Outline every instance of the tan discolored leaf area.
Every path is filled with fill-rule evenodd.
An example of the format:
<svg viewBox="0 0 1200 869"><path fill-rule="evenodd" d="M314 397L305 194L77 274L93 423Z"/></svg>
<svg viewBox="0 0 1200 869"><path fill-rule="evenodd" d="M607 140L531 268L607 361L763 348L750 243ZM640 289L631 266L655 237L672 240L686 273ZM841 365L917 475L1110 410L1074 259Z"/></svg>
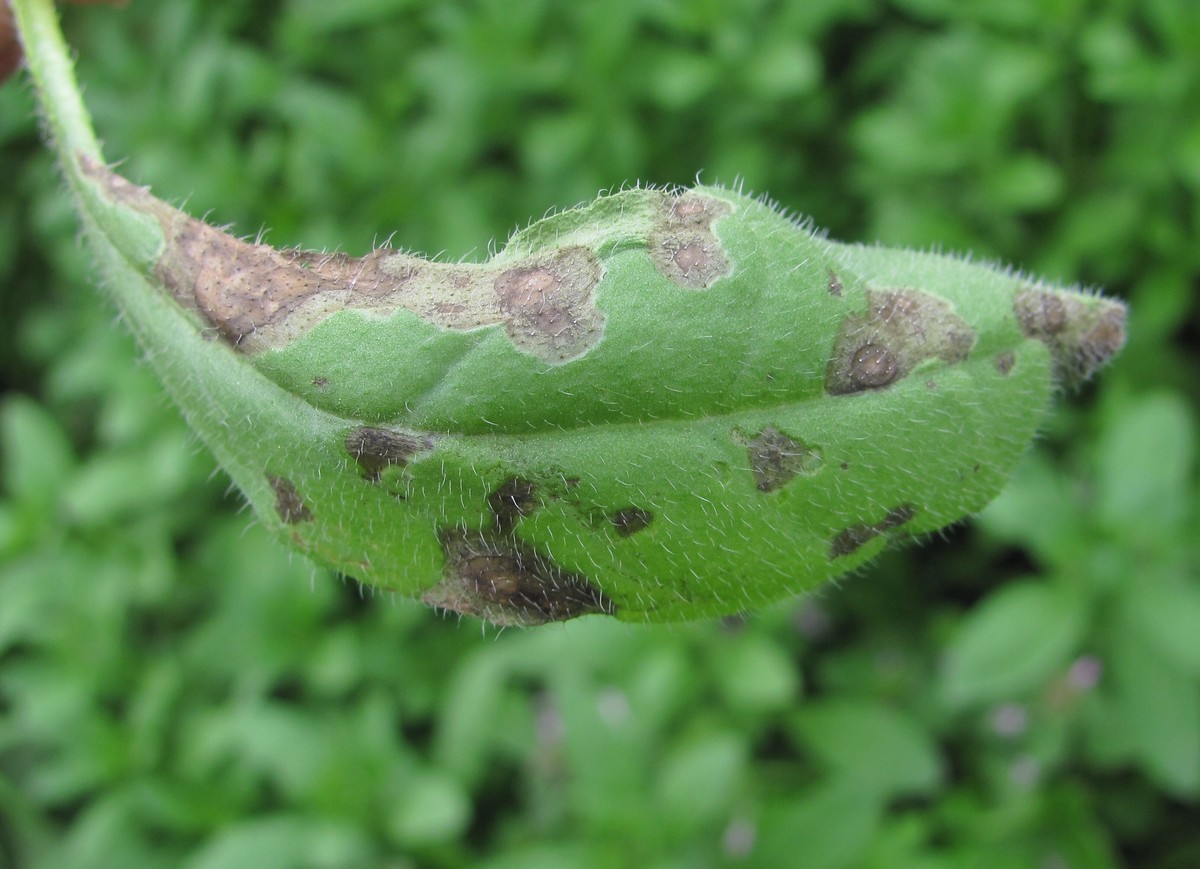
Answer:
<svg viewBox="0 0 1200 869"><path fill-rule="evenodd" d="M652 259L660 273L681 286L691 289L703 289L730 273L731 267L713 230L713 222L731 213L729 205L711 198L695 195L685 195L668 203L658 227L650 234L649 243Z"/></svg>
<svg viewBox="0 0 1200 869"><path fill-rule="evenodd" d="M1088 379L1117 353L1125 342L1125 312L1123 307L1110 303L1101 305L1085 297L1065 295L1046 290L1024 288L1014 298L1014 310L1023 334L1048 345L1054 360L1056 376L1067 386L1077 386Z"/></svg>
<svg viewBox="0 0 1200 869"><path fill-rule="evenodd" d="M826 376L826 390L832 395L846 395L867 390L882 389L905 377L923 360L937 358L951 364L965 360L975 342L975 332L951 307L947 301L918 290L868 291L866 312L846 318L839 334Z"/></svg>
<svg viewBox="0 0 1200 869"><path fill-rule="evenodd" d="M603 337L604 317L592 304L592 292L604 273L594 252L579 246L565 247L511 267L438 263L390 249L378 249L362 257L298 250L279 250L264 244L247 242L174 209L99 164L84 158L80 162L86 172L106 186L113 200L154 217L162 227L166 245L154 271L159 281L181 305L199 314L221 337L243 352L252 353L285 346L341 310L356 310L382 317L404 309L444 329L467 331L502 323L516 348L555 365L583 355Z"/></svg>

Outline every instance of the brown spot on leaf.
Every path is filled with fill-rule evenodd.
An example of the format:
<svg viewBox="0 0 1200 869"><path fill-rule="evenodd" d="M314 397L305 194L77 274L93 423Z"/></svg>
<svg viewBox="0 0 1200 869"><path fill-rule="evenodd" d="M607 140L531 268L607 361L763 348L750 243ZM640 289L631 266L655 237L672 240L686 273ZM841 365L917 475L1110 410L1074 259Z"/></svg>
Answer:
<svg viewBox="0 0 1200 869"><path fill-rule="evenodd" d="M750 439L735 431L735 439L746 444L751 469L758 489L764 492L770 492L781 488L798 475L814 474L821 467L822 459L820 451L788 436L776 428L769 426Z"/></svg>
<svg viewBox="0 0 1200 869"><path fill-rule="evenodd" d="M1003 376L1007 376L1012 370L1015 364L1015 355L1011 352L1004 352L997 355L994 362L997 372Z"/></svg>
<svg viewBox="0 0 1200 869"><path fill-rule="evenodd" d="M495 519L497 532L510 533L519 519L532 513L538 507L537 485L531 481L515 476L508 479L488 496L488 506Z"/></svg>
<svg viewBox="0 0 1200 869"><path fill-rule="evenodd" d="M935 357L951 364L965 360L975 342L975 333L944 299L918 290L905 289L886 291L867 291L867 311L849 316L843 321L826 374L826 391L833 395L844 395L887 387L906 376L922 361Z"/></svg>
<svg viewBox="0 0 1200 869"><path fill-rule="evenodd" d="M559 250L551 257L530 265L507 269L495 279L494 288L500 313L504 316L509 334L517 347L552 362L562 362L582 355L600 340L604 317L592 304L591 295L603 272L594 253L583 247L568 247Z"/></svg>
<svg viewBox="0 0 1200 869"><path fill-rule="evenodd" d="M688 242L677 245L671 254L675 268L684 276L685 280L691 280L695 277L702 280L701 275L709 266L710 256L702 240L693 240Z"/></svg>
<svg viewBox="0 0 1200 869"><path fill-rule="evenodd" d="M616 511L609 517L613 526L620 537L628 537L649 527L652 523L654 518L653 513L642 508L630 506Z"/></svg>
<svg viewBox="0 0 1200 869"><path fill-rule="evenodd" d="M446 557L442 580L422 597L427 604L460 613L477 616L499 625L532 625L565 620L589 613L614 613L615 606L583 576L563 570L547 558L516 541L481 532L454 530L441 534Z"/></svg>
<svg viewBox="0 0 1200 869"><path fill-rule="evenodd" d="M713 222L731 212L730 206L720 200L694 193L685 193L679 196L668 198L649 240L649 249L657 270L668 279L688 289L704 289L731 273L731 267L722 247L713 230Z"/></svg>
<svg viewBox="0 0 1200 869"><path fill-rule="evenodd" d="M268 474L267 479L275 494L275 510L284 524L295 524L312 520L313 516L291 481L283 477Z"/></svg>
<svg viewBox="0 0 1200 869"><path fill-rule="evenodd" d="M851 358L849 374L851 380L858 389L876 388L888 385L896 378L899 370L896 359L888 348L878 344L868 343L857 349Z"/></svg>
<svg viewBox="0 0 1200 869"><path fill-rule="evenodd" d="M390 252L377 251L357 261L343 254L324 254L293 250L277 250L265 244L249 244L195 219L185 217L172 222L167 248L156 269L156 275L178 301L202 313L230 343L251 352L271 343L271 336L290 320L298 318L295 325L316 325L304 313L315 304L335 298L344 306L373 307L368 302L381 294L385 285L391 290L397 282L380 273L380 260Z"/></svg>
<svg viewBox="0 0 1200 869"><path fill-rule="evenodd" d="M840 297L843 295L844 285L836 273L832 268L829 272L828 291L831 296Z"/></svg>
<svg viewBox="0 0 1200 869"><path fill-rule="evenodd" d="M727 204L706 196L687 192L670 199L667 210L667 218L670 223L682 226L689 226L709 228L716 218L729 212Z"/></svg>
<svg viewBox="0 0 1200 869"><path fill-rule="evenodd" d="M1021 290L1014 299L1014 307L1024 335L1041 339L1047 339L1059 334L1066 328L1068 320L1067 307L1062 297L1052 292Z"/></svg>
<svg viewBox="0 0 1200 869"><path fill-rule="evenodd" d="M1126 315L1124 306L1109 302L1107 307L1095 319L1095 323L1084 335L1077 352L1078 375L1085 379L1115 355L1124 345L1126 339L1125 324Z"/></svg>
<svg viewBox="0 0 1200 869"><path fill-rule="evenodd" d="M866 543L887 531L906 524L915 517L917 510L912 504L904 504L890 510L879 522L853 525L840 532L833 538L830 548L830 558L832 559L853 553Z"/></svg>
<svg viewBox="0 0 1200 869"><path fill-rule="evenodd" d="M434 440L431 436L404 431L366 426L361 426L348 433L344 442L345 448L362 469L364 478L372 482L378 482L384 469L393 465L403 467L417 454L434 448Z"/></svg>
<svg viewBox="0 0 1200 869"><path fill-rule="evenodd" d="M1099 297L1024 288L1014 296L1014 311L1023 334L1046 344L1051 351L1056 379L1069 386L1080 385L1112 358L1124 345L1126 310L1124 304Z"/></svg>
<svg viewBox="0 0 1200 869"><path fill-rule="evenodd" d="M283 347L340 311L354 309L386 317L404 309L444 329L467 331L501 324L517 348L553 365L584 355L603 338L604 315L593 305L592 292L604 273L598 257L586 247L565 247L529 257L527 261L503 266L435 263L391 249L377 249L359 258L340 253L274 249L267 245L246 242L180 212L94 162L80 158L85 172L104 185L112 198L159 221L166 244L154 268L156 277L178 303L198 314L236 348L248 353Z"/></svg>

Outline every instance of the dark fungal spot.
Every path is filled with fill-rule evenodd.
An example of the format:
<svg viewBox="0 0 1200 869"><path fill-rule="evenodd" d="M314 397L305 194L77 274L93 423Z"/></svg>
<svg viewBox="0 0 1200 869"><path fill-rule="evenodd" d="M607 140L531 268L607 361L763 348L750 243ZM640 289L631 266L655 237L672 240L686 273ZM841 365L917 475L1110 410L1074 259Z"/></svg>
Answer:
<svg viewBox="0 0 1200 869"><path fill-rule="evenodd" d="M899 369L896 359L890 350L879 344L867 343L856 350L851 359L849 375L855 386L861 389L882 387L888 385L896 378Z"/></svg>
<svg viewBox="0 0 1200 869"><path fill-rule="evenodd" d="M914 518L917 512L916 507L910 504L903 504L891 509L882 521L878 523L876 527L881 531L888 530L906 524Z"/></svg>
<svg viewBox="0 0 1200 869"><path fill-rule="evenodd" d="M975 333L944 299L918 290L905 289L885 291L867 291L867 311L846 317L836 341L826 374L826 391L832 395L847 395L870 390L885 389L906 376L923 361L936 358L951 364L965 361L975 342Z"/></svg>
<svg viewBox="0 0 1200 869"><path fill-rule="evenodd" d="M487 533L457 529L443 532L441 539L446 558L442 580L423 595L426 604L456 612L480 617L499 625L533 625L565 620L589 613L614 613L616 607L583 576L561 569L550 560L518 541Z"/></svg>
<svg viewBox="0 0 1200 869"><path fill-rule="evenodd" d="M822 459L820 451L788 436L775 427L768 426L756 435L750 438L735 431L735 439L746 445L751 470L758 489L763 492L770 492L780 489L798 475L814 474L821 467Z"/></svg>
<svg viewBox="0 0 1200 869"><path fill-rule="evenodd" d="M611 513L610 520L618 535L622 537L628 537L649 527L652 523L654 518L653 513L642 508L630 506Z"/></svg>
<svg viewBox="0 0 1200 869"><path fill-rule="evenodd" d="M1012 370L1015 364L1015 355L1011 352L1003 352L996 356L994 361L995 367L998 373L1003 376L1007 376Z"/></svg>
<svg viewBox="0 0 1200 869"><path fill-rule="evenodd" d="M361 426L354 429L345 436L344 447L362 470L364 479L378 483L383 471L390 466L404 466L419 453L433 449L434 441L432 437L411 432L367 426Z"/></svg>
<svg viewBox="0 0 1200 869"><path fill-rule="evenodd" d="M1126 310L1123 304L1098 297L1090 297L1026 288L1019 291L1014 298L1014 311L1022 332L1027 337L1043 342L1051 351L1056 379L1070 387L1081 384L1112 358L1124 345Z"/></svg>
<svg viewBox="0 0 1200 869"><path fill-rule="evenodd" d="M329 380L324 377L314 377L311 382L313 387L323 390L329 386Z"/></svg>
<svg viewBox="0 0 1200 869"><path fill-rule="evenodd" d="M830 548L830 558L834 559L854 552L873 539L890 530L906 524L914 518L917 511L912 504L903 504L892 509L878 522L852 525L840 532L833 538Z"/></svg>
<svg viewBox="0 0 1200 869"><path fill-rule="evenodd" d="M488 496L488 506L494 517L497 531L507 534L512 531L519 519L532 513L538 507L537 485L529 480L514 476L509 478Z"/></svg>
<svg viewBox="0 0 1200 869"><path fill-rule="evenodd" d="M719 622L722 632L733 635L743 633L747 626L748 618L746 613L737 613L735 614L722 617Z"/></svg>
<svg viewBox="0 0 1200 869"><path fill-rule="evenodd" d="M267 479L275 494L275 510L284 524L295 524L311 521L314 517L292 482L286 478L268 474Z"/></svg>

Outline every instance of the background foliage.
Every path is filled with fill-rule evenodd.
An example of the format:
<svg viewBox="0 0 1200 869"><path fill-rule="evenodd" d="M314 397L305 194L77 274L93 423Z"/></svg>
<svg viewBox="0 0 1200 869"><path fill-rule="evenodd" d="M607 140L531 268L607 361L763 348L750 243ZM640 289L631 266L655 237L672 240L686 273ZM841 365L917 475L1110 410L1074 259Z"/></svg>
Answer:
<svg viewBox="0 0 1200 869"><path fill-rule="evenodd" d="M38 142L28 87L13 81L0 90L0 354L5 392L0 408L0 866L342 867L843 866L1180 867L1200 865L1200 523L1195 462L1200 330L1200 6L1183 0L810 0L806 2L283 0L231 3L133 1L125 9L69 8L67 30L107 154L161 196L278 244L362 251L394 232L398 244L451 257L476 256L518 224L628 180L741 182L826 225L834 237L965 250L1122 295L1132 303L1130 346L1094 388L1067 398L1007 492L977 520L810 598L722 623L646 628L593 619L503 634L443 617L315 570L268 541L166 402L92 281L68 203Z"/></svg>

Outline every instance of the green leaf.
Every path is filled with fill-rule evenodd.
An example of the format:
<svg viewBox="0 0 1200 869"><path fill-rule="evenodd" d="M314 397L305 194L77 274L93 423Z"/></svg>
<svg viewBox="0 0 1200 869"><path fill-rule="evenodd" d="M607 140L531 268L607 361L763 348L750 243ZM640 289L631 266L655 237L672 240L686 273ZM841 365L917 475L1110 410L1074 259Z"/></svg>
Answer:
<svg viewBox="0 0 1200 869"><path fill-rule="evenodd" d="M622 689L586 682L578 672L574 678L558 678L549 697L549 712L562 728L561 743L546 745L552 759L557 755L572 773L566 784L566 791L577 810L599 829L629 834L654 824L654 816L649 807L652 794L645 785L652 773L654 756Z"/></svg>
<svg viewBox="0 0 1200 869"><path fill-rule="evenodd" d="M211 771L231 763L235 764L240 772L268 781L290 799L310 792L319 779L328 756L323 747L328 741L330 729L318 720L302 715L295 709L279 702L243 704L231 709L221 709L191 741L192 757L188 759L197 771Z"/></svg>
<svg viewBox="0 0 1200 869"><path fill-rule="evenodd" d="M825 783L807 788L802 796L770 806L763 814L759 824L759 838L750 857L751 865L764 867L795 866L807 869L833 869L853 866L868 848L881 816L881 806L875 793L863 790L860 782L853 779L835 778Z"/></svg>
<svg viewBox="0 0 1200 869"><path fill-rule="evenodd" d="M981 512L976 521L991 534L1004 541L1022 544L1047 563L1059 565L1069 563L1076 551L1089 543L1085 525L1073 499L1069 483L1060 469L1054 466L1047 455L1039 451L1030 451L1019 465L1013 479L1003 492Z"/></svg>
<svg viewBox="0 0 1200 869"><path fill-rule="evenodd" d="M738 734L726 732L710 734L682 741L662 760L656 777L657 804L664 817L685 830L711 824L727 816L734 799L740 788L747 760L747 752L744 738Z"/></svg>
<svg viewBox="0 0 1200 869"><path fill-rule="evenodd" d="M806 748L815 753L835 777L854 780L865 790L887 800L903 794L929 792L942 778L943 764L935 746L917 723L901 712L878 703L847 700L833 700L803 705L793 717L793 729Z"/></svg>
<svg viewBox="0 0 1200 869"><path fill-rule="evenodd" d="M789 708L795 700L799 687L799 676L794 663L784 650L764 637L753 634L742 634L714 647L711 654L711 664L717 684L726 702L732 710L756 713Z"/></svg>
<svg viewBox="0 0 1200 869"><path fill-rule="evenodd" d="M96 457L83 466L63 492L64 509L71 519L85 526L98 526L129 515L148 515L169 505L171 500L184 493L186 485L194 481L191 472L196 466L195 449L180 432L179 436L159 438L138 452L109 452ZM140 486L129 485L132 480L142 481Z"/></svg>
<svg viewBox="0 0 1200 869"><path fill-rule="evenodd" d="M363 834L349 826L318 819L292 815L278 815L246 820L222 830L182 865L187 869L228 869L232 867L255 867L259 869L339 869L346 866L365 865L374 855Z"/></svg>
<svg viewBox="0 0 1200 869"><path fill-rule="evenodd" d="M513 847L482 861L477 864L478 869L610 869L622 865L622 859L627 853L614 843L607 843L603 846L584 840L561 842L542 842Z"/></svg>
<svg viewBox="0 0 1200 869"><path fill-rule="evenodd" d="M1200 794L1200 689L1195 680L1160 655L1137 633L1123 632L1114 638L1111 660L1112 676L1111 688L1105 691L1103 704L1097 707L1090 719L1090 729L1097 753L1108 761L1121 760L1136 762L1154 782L1169 792L1186 798Z"/></svg>
<svg viewBox="0 0 1200 869"><path fill-rule="evenodd" d="M444 706L439 717L440 726L435 741L435 755L439 766L450 771L461 780L468 783L473 782L485 771L489 752L498 738L494 727L503 704L508 672L504 661L496 656L480 652L460 664L444 693Z"/></svg>
<svg viewBox="0 0 1200 869"><path fill-rule="evenodd" d="M1178 533L1194 491L1192 475L1197 441L1197 431L1191 410L1177 394L1159 392L1118 406L1098 447L1100 475L1098 480L1100 516L1113 533L1132 540L1144 538L1168 540Z"/></svg>
<svg viewBox="0 0 1200 869"><path fill-rule="evenodd" d="M1194 677L1200 677L1200 586L1186 579L1163 576L1144 576L1133 582L1126 592L1128 613L1147 643L1180 670Z"/></svg>
<svg viewBox="0 0 1200 869"><path fill-rule="evenodd" d="M1023 582L1007 585L990 595L962 620L945 650L940 689L943 700L952 707L963 707L1007 698L1035 688L1066 667L1080 640L1086 623L1083 599L1051 585Z"/></svg>
<svg viewBox="0 0 1200 869"><path fill-rule="evenodd" d="M468 797L456 781L444 773L430 771L407 777L401 785L402 795L390 817L389 829L398 842L405 846L418 847L455 839L461 834L472 816L472 807Z"/></svg>
<svg viewBox="0 0 1200 869"><path fill-rule="evenodd" d="M58 422L42 406L30 399L18 396L9 396L0 405L0 449L3 453L3 482L8 495L14 499L44 508L56 501L74 466L75 459L70 442Z"/></svg>

